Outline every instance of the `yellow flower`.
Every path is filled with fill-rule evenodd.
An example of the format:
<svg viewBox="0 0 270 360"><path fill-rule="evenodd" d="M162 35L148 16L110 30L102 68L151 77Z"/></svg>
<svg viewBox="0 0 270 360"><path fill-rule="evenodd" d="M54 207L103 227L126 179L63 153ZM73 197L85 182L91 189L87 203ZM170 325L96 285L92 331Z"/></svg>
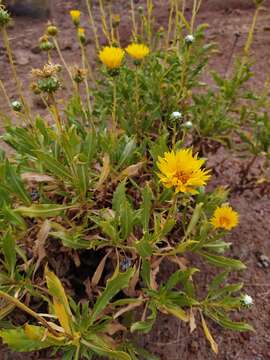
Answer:
<svg viewBox="0 0 270 360"><path fill-rule="evenodd" d="M223 205L225 206L217 207L210 221L214 228L222 228L228 230L230 230L236 226L238 225L239 219L238 213L232 209L229 205Z"/></svg>
<svg viewBox="0 0 270 360"><path fill-rule="evenodd" d="M202 170L201 168L205 161L204 159L197 159L197 155L193 156L192 153L192 149L183 149L176 152L172 151L170 152L166 152L163 157L159 157L158 160L157 165L161 173L158 174L162 183L168 188L175 187L176 193L181 192L194 194L198 193L197 188L206 185L207 180L210 178L209 170Z"/></svg>
<svg viewBox="0 0 270 360"><path fill-rule="evenodd" d="M71 18L75 26L78 26L80 23L81 12L78 10L71 10L70 13Z"/></svg>
<svg viewBox="0 0 270 360"><path fill-rule="evenodd" d="M99 58L103 64L104 64L110 69L115 69L120 67L123 60L125 54L123 50L121 48L115 47L111 47L107 46L102 49L99 54Z"/></svg>
<svg viewBox="0 0 270 360"><path fill-rule="evenodd" d="M148 47L146 45L133 43L134 44L131 44L125 49L128 54L132 57L137 60L141 60L148 55L150 51Z"/></svg>

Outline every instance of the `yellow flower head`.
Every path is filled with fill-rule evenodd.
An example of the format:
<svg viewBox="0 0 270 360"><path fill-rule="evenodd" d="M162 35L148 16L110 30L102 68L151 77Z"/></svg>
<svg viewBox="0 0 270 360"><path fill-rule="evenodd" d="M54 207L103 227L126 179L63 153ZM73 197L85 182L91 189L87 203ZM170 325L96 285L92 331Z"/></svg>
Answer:
<svg viewBox="0 0 270 360"><path fill-rule="evenodd" d="M131 44L125 49L128 54L133 58L137 60L141 60L148 55L150 51L148 47L146 45L133 43L134 44Z"/></svg>
<svg viewBox="0 0 270 360"><path fill-rule="evenodd" d="M120 67L122 62L125 55L124 51L120 48L116 47L111 47L107 46L102 49L99 54L99 58L103 64L104 64L110 69L116 69Z"/></svg>
<svg viewBox="0 0 270 360"><path fill-rule="evenodd" d="M81 12L78 10L71 10L70 13L71 18L74 24L74 25L78 26L80 23Z"/></svg>
<svg viewBox="0 0 270 360"><path fill-rule="evenodd" d="M166 152L163 157L159 157L158 160L157 165L161 173L158 174L162 183L168 188L175 187L175 191L178 193L179 192L195 194L199 192L195 189L197 188L206 185L207 180L210 178L209 170L202 170L201 168L205 161L204 159L198 159L196 154L194 157L192 154L192 149L183 149L176 152L172 151L170 152Z"/></svg>
<svg viewBox="0 0 270 360"><path fill-rule="evenodd" d="M229 205L223 205L225 206L217 207L210 221L214 228L222 228L228 230L230 230L236 226L238 225L239 219L238 213L232 209Z"/></svg>

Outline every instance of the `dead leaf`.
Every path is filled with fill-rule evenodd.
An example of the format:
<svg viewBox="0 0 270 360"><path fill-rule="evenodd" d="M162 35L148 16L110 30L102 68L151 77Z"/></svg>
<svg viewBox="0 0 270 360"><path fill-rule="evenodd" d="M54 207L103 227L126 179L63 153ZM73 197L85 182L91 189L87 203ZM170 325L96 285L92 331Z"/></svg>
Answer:
<svg viewBox="0 0 270 360"><path fill-rule="evenodd" d="M33 274L33 278L42 261L46 256L45 244L48 237L51 229L50 222L46 219L43 223L37 235L37 236L33 250L34 257L38 258L37 259L37 260Z"/></svg>
<svg viewBox="0 0 270 360"><path fill-rule="evenodd" d="M215 354L218 354L218 346L216 342L215 341L212 336L205 320L204 319L202 312L201 311L201 316L202 324L205 335L211 346L212 350Z"/></svg>
<svg viewBox="0 0 270 360"><path fill-rule="evenodd" d="M196 329L196 325L195 316L194 312L192 308L190 308L190 312L189 316L190 315L189 319L190 333L191 333Z"/></svg>
<svg viewBox="0 0 270 360"><path fill-rule="evenodd" d="M30 172L26 172L21 175L22 179L23 180L29 182L52 182L56 180L52 177L45 174L42 174Z"/></svg>
<svg viewBox="0 0 270 360"><path fill-rule="evenodd" d="M138 175L139 172L145 163L146 162L142 161L138 163L133 165L129 166L123 170L117 178L117 182L118 181L126 177L130 177Z"/></svg>
<svg viewBox="0 0 270 360"><path fill-rule="evenodd" d="M108 324L106 328L106 332L111 336L112 336L119 331L125 331L123 332L127 331L127 328L121 324L117 322L112 323Z"/></svg>
<svg viewBox="0 0 270 360"><path fill-rule="evenodd" d="M139 300L135 302L130 304L125 307L120 309L116 314L114 314L113 318L115 319L122 315L123 314L138 307L142 305L142 300L138 299Z"/></svg>
<svg viewBox="0 0 270 360"><path fill-rule="evenodd" d="M100 262L92 278L91 283L92 287L93 287L97 286L99 282L103 272L105 265L107 259L110 254L111 254L112 250L111 250L107 252L107 253Z"/></svg>

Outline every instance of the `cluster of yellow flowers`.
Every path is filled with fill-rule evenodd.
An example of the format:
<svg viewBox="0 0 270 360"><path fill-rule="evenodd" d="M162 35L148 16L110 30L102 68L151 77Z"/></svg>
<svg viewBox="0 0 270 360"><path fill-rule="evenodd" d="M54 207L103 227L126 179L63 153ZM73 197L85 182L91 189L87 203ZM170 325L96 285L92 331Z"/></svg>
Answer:
<svg viewBox="0 0 270 360"><path fill-rule="evenodd" d="M99 58L104 65L105 65L110 69L116 69L120 67L124 58L125 54L125 50L133 59L140 61L148 55L150 51L148 47L144 44L140 44L132 43L124 50L118 47L111 46L107 46L102 49L99 54Z"/></svg>
<svg viewBox="0 0 270 360"><path fill-rule="evenodd" d="M166 188L175 188L176 193L180 192L194 194L198 193L197 187L205 186L210 177L209 170L201 169L201 168L205 161L204 159L198 159L196 154L194 157L191 149L183 149L176 152L173 151L164 153L164 157L159 157L157 165L160 171L158 175L161 181ZM210 221L214 228L222 228L226 230L230 230L238 224L238 214L227 204L216 209Z"/></svg>

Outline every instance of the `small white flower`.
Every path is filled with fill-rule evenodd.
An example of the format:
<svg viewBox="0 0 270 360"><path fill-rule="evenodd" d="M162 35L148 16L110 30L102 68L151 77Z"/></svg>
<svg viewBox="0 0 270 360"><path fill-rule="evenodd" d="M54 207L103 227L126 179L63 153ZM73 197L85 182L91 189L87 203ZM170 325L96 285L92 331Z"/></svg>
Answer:
<svg viewBox="0 0 270 360"><path fill-rule="evenodd" d="M171 116L173 119L177 120L182 118L182 113L177 111L176 111L172 113Z"/></svg>
<svg viewBox="0 0 270 360"><path fill-rule="evenodd" d="M242 299L244 305L250 307L248 306L252 306L253 305L253 301L252 297L247 294L245 294Z"/></svg>
<svg viewBox="0 0 270 360"><path fill-rule="evenodd" d="M11 103L11 104L14 111L19 112L21 111L23 107L21 102L16 100Z"/></svg>
<svg viewBox="0 0 270 360"><path fill-rule="evenodd" d="M193 125L194 124L190 121L188 121L184 123L183 126L184 127L187 129L192 129Z"/></svg>
<svg viewBox="0 0 270 360"><path fill-rule="evenodd" d="M190 34L185 37L185 41L188 45L189 44L193 43L195 39L193 35L191 34Z"/></svg>

